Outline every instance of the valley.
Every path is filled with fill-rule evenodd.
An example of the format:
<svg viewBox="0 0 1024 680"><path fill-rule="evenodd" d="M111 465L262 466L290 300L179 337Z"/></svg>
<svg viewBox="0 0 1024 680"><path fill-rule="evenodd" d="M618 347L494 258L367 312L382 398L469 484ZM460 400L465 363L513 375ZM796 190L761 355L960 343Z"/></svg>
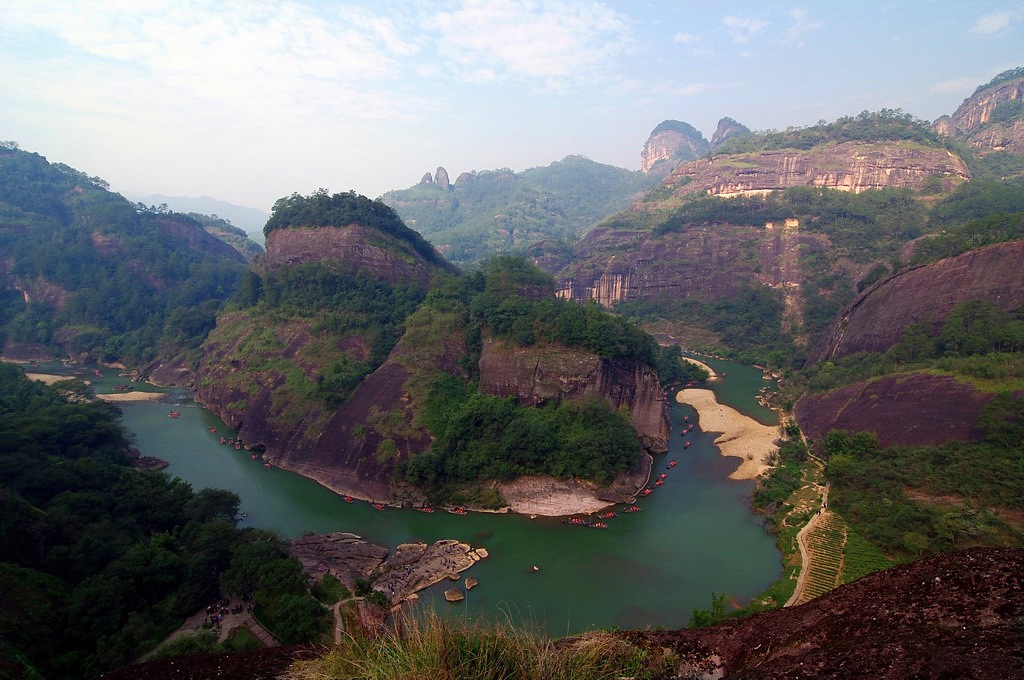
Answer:
<svg viewBox="0 0 1024 680"><path fill-rule="evenodd" d="M807 637L820 622L828 639L846 639L833 613L904 607L883 617L906 648L925 625L931 645L961 645L958 613L919 622L916 611L952 605L938 588L914 588L910 600L887 589L923 574L925 584L978 568L955 587L980 603L963 620L999 644L993 655L1009 664L1003 627L1020 615L1024 586L1011 569L1024 546L1024 156L1020 153L1024 68L1002 72L933 124L890 108L778 131L755 131L724 117L710 142L688 122L665 120L650 133L637 173L570 156L543 169L466 172L451 182L444 167L375 201L354 191L293 193L276 201L264 228L265 251L220 217L128 202L101 179L0 142L0 418L0 586L18 596L0 602L0 666L49 677L88 677L144 657L186 616L220 595L249 603L265 628L285 643L316 643L334 625L335 648L312 666L406 625L391 605L419 586L425 629L451 640L468 617L539 632L553 650L607 643L603 654L653 678L769 668L803 677L779 643L824 664ZM335 532L359 534L392 563L346 574L304 573L285 540ZM850 668L870 662L869 620L855 618ZM415 564L404 544L448 540L466 545ZM467 568L479 583L455 605L443 570ZM178 644L209 652L227 649L199 635ZM74 380L33 384L16 363L33 375L57 372ZM958 657L938 655L935 668L959 676ZM68 651L50 657L40 650L50 634ZM908 659L909 669L929 668L925 653ZM321 558L312 538L304 563Z"/></svg>

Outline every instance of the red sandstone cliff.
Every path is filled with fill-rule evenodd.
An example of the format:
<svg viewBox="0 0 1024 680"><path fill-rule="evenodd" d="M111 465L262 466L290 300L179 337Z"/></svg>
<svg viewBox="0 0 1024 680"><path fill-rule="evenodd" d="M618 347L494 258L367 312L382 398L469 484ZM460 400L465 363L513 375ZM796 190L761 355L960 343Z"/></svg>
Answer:
<svg viewBox="0 0 1024 680"><path fill-rule="evenodd" d="M988 300L1007 311L1017 309L1024 305L1024 240L993 245L898 273L867 289L842 311L812 349L808 361L813 362L837 358L857 352L883 352L899 342L904 328L911 323L929 318L940 324L956 305L967 300Z"/></svg>
<svg viewBox="0 0 1024 680"><path fill-rule="evenodd" d="M274 230L267 236L265 264L271 270L285 266L315 262L333 261L341 266L344 273L365 273L388 283L413 283L424 287L428 285L432 271L437 268L419 256L407 241L388 236L381 232L352 224L340 227L291 228Z"/></svg>
<svg viewBox="0 0 1024 680"><path fill-rule="evenodd" d="M522 347L498 340L489 339L484 344L479 364L481 391L498 396L514 396L521 404L538 405L548 401L593 396L600 396L615 409L625 407L629 412L632 424L647 450L660 453L668 450L669 423L666 407L666 397L652 368L627 360L605 360L592 353L578 349L553 345Z"/></svg>
<svg viewBox="0 0 1024 680"><path fill-rule="evenodd" d="M665 178L664 184L680 195L697 194L728 196L760 194L796 186L824 187L857 193L869 189L896 187L920 188L925 179L935 175L943 175L965 180L970 178L968 167L960 158L945 150L910 142L883 143L845 142L838 144L823 144L806 151L787 149L728 155L720 155L679 166Z"/></svg>

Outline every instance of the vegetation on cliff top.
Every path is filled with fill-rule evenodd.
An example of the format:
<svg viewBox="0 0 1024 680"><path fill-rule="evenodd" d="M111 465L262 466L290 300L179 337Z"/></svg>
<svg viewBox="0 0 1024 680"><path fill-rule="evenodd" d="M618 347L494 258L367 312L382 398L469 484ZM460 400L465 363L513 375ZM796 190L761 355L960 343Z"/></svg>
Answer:
<svg viewBox="0 0 1024 680"><path fill-rule="evenodd" d="M912 141L942 147L946 143L932 128L929 122L915 117L898 109L883 109L877 112L862 111L859 115L842 117L831 123L821 121L817 125L806 127L792 127L782 131L756 132L725 141L714 151L715 155L725 155L787 149L807 150L823 143Z"/></svg>
<svg viewBox="0 0 1024 680"><path fill-rule="evenodd" d="M325 189L319 189L307 197L296 193L277 200L272 209L272 213L263 231L267 238L273 230L289 228L342 227L353 224L376 230L409 243L424 260L438 266L448 266L445 261L419 233L407 227L395 211L390 207L378 200L372 200L353 191L331 194Z"/></svg>

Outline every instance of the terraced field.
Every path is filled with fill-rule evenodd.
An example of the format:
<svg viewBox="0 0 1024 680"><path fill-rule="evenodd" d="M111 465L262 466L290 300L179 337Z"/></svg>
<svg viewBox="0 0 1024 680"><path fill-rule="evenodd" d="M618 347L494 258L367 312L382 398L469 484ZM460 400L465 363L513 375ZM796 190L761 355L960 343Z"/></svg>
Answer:
<svg viewBox="0 0 1024 680"><path fill-rule="evenodd" d="M808 563L805 567L807 572L803 591L793 604L799 604L819 596L839 585L843 569L843 551L847 536L847 527L842 518L827 509L810 530L804 536L807 552Z"/></svg>

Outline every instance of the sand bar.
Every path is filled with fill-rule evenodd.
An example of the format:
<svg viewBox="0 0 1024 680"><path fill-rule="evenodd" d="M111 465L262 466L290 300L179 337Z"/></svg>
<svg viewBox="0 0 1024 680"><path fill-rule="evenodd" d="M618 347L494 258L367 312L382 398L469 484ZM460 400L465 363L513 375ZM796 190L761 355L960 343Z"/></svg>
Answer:
<svg viewBox="0 0 1024 680"><path fill-rule="evenodd" d="M507 501L512 512L529 515L551 516L555 517L576 514L589 514L610 506L613 502L597 498L591 490L572 480L561 480L549 477L522 477L499 484L499 491Z"/></svg>
<svg viewBox="0 0 1024 680"><path fill-rule="evenodd" d="M778 427L764 425L728 406L718 403L715 394L711 390L691 388L682 390L677 394L676 401L693 406L697 410L700 428L706 432L722 432L714 441L722 455L740 458L742 462L739 468L729 475L731 479L753 479L770 467L769 462L771 456L778 448L774 442L779 436Z"/></svg>
<svg viewBox="0 0 1024 680"><path fill-rule="evenodd" d="M44 384L51 385L59 381L73 379L77 378L74 376L67 376L37 373L30 373L26 372L26 377L31 380L43 382Z"/></svg>
<svg viewBox="0 0 1024 680"><path fill-rule="evenodd" d="M713 380L719 377L711 367L705 363L684 355L680 357L682 360L692 364L694 364L703 368L709 373L709 380Z"/></svg>
<svg viewBox="0 0 1024 680"><path fill-rule="evenodd" d="M154 401L166 396L165 393L154 392L131 391L133 392L102 394L96 395L99 399L110 402L128 402L154 400Z"/></svg>

